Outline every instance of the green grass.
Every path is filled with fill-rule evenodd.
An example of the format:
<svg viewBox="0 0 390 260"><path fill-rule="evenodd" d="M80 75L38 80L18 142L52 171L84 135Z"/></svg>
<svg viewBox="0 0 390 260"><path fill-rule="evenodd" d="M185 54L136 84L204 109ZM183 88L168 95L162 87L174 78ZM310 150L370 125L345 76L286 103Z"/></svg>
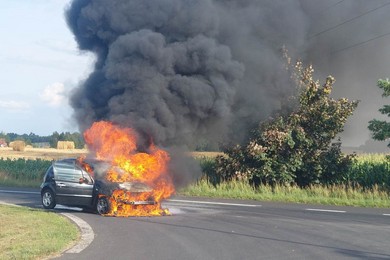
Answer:
<svg viewBox="0 0 390 260"><path fill-rule="evenodd" d="M66 218L58 214L37 209L4 205L0 205L0 217L1 221L0 228L0 259L41 259L48 256L53 256L75 243L79 236L79 231L77 227Z"/></svg>
<svg viewBox="0 0 390 260"><path fill-rule="evenodd" d="M367 207L390 207L390 196L388 192L380 190L377 186L371 189L365 189L358 187L354 189L343 185L324 186L318 185L303 189L296 186L277 186L273 188L269 186L261 186L257 188L252 187L248 182L242 181L237 181L223 182L215 186L206 180L203 179L177 192L181 195L222 198L245 199L267 201L291 202L296 203L308 203L330 205L337 205Z"/></svg>
<svg viewBox="0 0 390 260"><path fill-rule="evenodd" d="M0 184L1 186L16 187L25 187L38 188L42 182L42 178L30 180L31 179L25 179L19 178L17 179L14 177L2 172L0 172Z"/></svg>

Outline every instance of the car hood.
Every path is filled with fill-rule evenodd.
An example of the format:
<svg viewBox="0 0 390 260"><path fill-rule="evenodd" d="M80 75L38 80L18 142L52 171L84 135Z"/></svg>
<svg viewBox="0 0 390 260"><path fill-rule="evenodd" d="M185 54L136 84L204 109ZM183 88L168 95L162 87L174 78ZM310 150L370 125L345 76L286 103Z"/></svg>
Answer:
<svg viewBox="0 0 390 260"><path fill-rule="evenodd" d="M151 192L152 190L152 188L151 187L144 183L138 182L124 182L122 183L118 183L118 187L121 189L131 192Z"/></svg>
<svg viewBox="0 0 390 260"><path fill-rule="evenodd" d="M108 194L112 192L114 190L118 190L118 189L130 192L138 193L147 192L151 192L153 189L148 185L144 183L140 182L122 182L118 183L106 181L97 181L98 186L101 188L101 192Z"/></svg>

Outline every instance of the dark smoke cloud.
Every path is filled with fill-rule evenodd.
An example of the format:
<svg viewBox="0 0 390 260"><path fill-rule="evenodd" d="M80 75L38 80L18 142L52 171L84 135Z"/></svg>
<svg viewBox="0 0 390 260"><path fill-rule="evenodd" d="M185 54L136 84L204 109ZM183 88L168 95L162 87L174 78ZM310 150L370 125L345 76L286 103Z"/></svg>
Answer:
<svg viewBox="0 0 390 260"><path fill-rule="evenodd" d="M197 138L201 137L217 142L229 137L239 140L243 138L244 129L256 122L269 116L271 112L280 107L281 96L291 93L288 84L281 79L281 59L280 50L283 44L293 50L303 47L307 21L299 3L295 1L254 1L240 0L232 1L156 0L152 1L136 0L118 0L114 1L92 0L73 1L67 12L68 24L75 35L80 49L94 52L98 58L93 73L74 91L71 102L77 120L83 130L98 120L110 120L119 124L136 128L139 133L147 138L152 137L153 141L161 145L192 144Z"/></svg>
<svg viewBox="0 0 390 260"><path fill-rule="evenodd" d="M343 146L352 146L357 147L366 143L370 139L370 134L367 128L368 122L374 118L385 119L378 111L381 106L389 101L381 98L382 93L376 85L377 79L390 77L389 65L390 61L390 54L389 35L380 37L390 32L390 20L388 14L390 10L390 2L386 0L343 0L321 1L301 0L302 4L311 22L308 34L308 47L304 49L306 61L314 64L318 78L322 79L331 73L336 79L336 83L333 93L334 97L345 97L352 99L361 100L354 114L349 120L342 135ZM372 148L364 150L368 152L373 152ZM378 145L378 152L384 150Z"/></svg>
<svg viewBox="0 0 390 260"><path fill-rule="evenodd" d="M93 72L73 93L71 103L81 130L88 128L96 120L110 120L121 125L133 127L147 140L151 138L160 145L192 144L200 138L217 143L222 140L242 141L248 129L254 124L268 117L279 108L284 97L289 96L293 89L282 70L280 49L284 44L292 55L313 64L321 80L330 73L336 77L335 95L362 100L358 109L365 119L354 118L346 129L350 135L349 129L362 129L363 135L357 134L353 136L368 136L367 127L361 122L368 121L377 108L377 97L367 98L367 88L375 92L375 83L378 78L387 76L372 72L377 67L389 61L389 55L378 57L377 50L389 53L384 40L376 48L360 47L343 50L349 46L372 38L385 32L389 28L388 9L381 8L369 15L362 15L367 11L385 4L385 0L327 0L147 0L73 0L66 13L67 20L81 50L95 52L97 59ZM338 25L358 15L363 16L343 25ZM367 62L373 55L378 62ZM318 33L337 26L326 32Z"/></svg>

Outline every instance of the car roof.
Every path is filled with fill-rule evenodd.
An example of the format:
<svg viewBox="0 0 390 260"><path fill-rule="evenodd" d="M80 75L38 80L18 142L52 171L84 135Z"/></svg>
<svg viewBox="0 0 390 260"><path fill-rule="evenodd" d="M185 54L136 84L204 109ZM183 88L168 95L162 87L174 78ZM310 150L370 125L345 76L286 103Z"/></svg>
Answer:
<svg viewBox="0 0 390 260"><path fill-rule="evenodd" d="M78 158L63 158L65 159L60 159L53 162L53 167L57 169L66 169L73 168L76 166L78 166L85 170L85 169L79 161ZM103 171L103 172L107 170L111 165L108 161L101 160L94 158L88 158L83 160L83 162L84 162L90 166L94 171L96 170L99 172Z"/></svg>
<svg viewBox="0 0 390 260"><path fill-rule="evenodd" d="M59 159L54 161L53 164L56 165L68 165L73 164L71 165L77 164L78 160L78 158L65 158L63 159ZM106 161L93 158L87 158L83 160L83 161L88 164L95 164L110 163Z"/></svg>
<svg viewBox="0 0 390 260"><path fill-rule="evenodd" d="M53 166L57 167L66 166L64 167L74 166L76 161L76 158L68 158L64 159L60 159L53 162Z"/></svg>

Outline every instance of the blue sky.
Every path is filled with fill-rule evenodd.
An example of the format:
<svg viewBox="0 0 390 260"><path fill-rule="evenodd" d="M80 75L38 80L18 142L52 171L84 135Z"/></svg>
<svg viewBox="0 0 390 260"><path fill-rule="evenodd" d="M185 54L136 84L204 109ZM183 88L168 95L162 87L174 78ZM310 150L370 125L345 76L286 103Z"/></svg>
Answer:
<svg viewBox="0 0 390 260"><path fill-rule="evenodd" d="M71 120L72 110L68 104L68 95L70 90L75 87L80 80L87 75L93 62L93 56L79 51L72 35L66 24L64 17L64 9L70 1L66 0L6 0L0 2L0 32L1 38L0 59L1 83L0 100L0 132L24 134L32 132L41 135L50 135L55 131L77 131L77 124Z"/></svg>

